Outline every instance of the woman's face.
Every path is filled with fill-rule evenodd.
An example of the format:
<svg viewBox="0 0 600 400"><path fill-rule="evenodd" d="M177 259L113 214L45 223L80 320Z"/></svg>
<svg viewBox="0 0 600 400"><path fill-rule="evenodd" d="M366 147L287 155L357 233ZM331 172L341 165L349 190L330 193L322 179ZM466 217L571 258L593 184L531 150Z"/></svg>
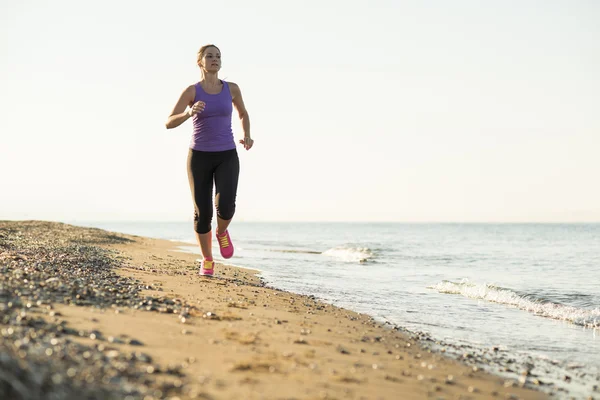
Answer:
<svg viewBox="0 0 600 400"><path fill-rule="evenodd" d="M221 67L221 54L219 50L215 47L208 47L204 53L200 61L200 66L208 72L218 72Z"/></svg>

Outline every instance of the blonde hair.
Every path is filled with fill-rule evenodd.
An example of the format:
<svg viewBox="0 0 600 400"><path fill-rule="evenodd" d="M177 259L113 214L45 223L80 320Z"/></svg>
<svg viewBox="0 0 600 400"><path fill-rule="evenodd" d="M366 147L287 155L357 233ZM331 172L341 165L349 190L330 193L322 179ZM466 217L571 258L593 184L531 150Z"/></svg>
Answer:
<svg viewBox="0 0 600 400"><path fill-rule="evenodd" d="M203 46L198 50L197 57L197 62L201 70L202 75L204 75L204 71L201 64L200 63L201 59L203 58L205 53L208 48L213 47L217 49L220 53L220 50L216 45L212 44L208 44Z"/></svg>

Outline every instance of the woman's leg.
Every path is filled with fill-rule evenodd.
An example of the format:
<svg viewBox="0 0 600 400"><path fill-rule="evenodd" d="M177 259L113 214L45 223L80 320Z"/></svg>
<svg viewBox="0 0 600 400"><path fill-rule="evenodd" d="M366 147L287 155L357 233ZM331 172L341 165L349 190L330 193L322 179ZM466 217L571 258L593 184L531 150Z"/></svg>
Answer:
<svg viewBox="0 0 600 400"><path fill-rule="evenodd" d="M208 154L190 149L187 162L188 172L188 177L194 205L194 229L197 241L201 249L204 259L212 260L212 247L211 224L213 212L212 209L212 192L214 169L215 169L213 157Z"/></svg>
<svg viewBox="0 0 600 400"><path fill-rule="evenodd" d="M221 162L217 167L214 174L216 193L215 200L217 212L217 234L221 234L226 231L235 213L238 182L240 168L238 155L236 150L223 152L223 158Z"/></svg>
<svg viewBox="0 0 600 400"><path fill-rule="evenodd" d="M231 218L227 220L223 219L218 215L217 216L217 229L216 234L220 234L226 231L229 225L232 220L232 218ZM215 198L215 202L218 203L219 201L219 195L217 194Z"/></svg>
<svg viewBox="0 0 600 400"><path fill-rule="evenodd" d="M201 249L202 254L204 259L212 260L212 231L208 231L210 232L201 234L197 232L195 232L196 239Z"/></svg>

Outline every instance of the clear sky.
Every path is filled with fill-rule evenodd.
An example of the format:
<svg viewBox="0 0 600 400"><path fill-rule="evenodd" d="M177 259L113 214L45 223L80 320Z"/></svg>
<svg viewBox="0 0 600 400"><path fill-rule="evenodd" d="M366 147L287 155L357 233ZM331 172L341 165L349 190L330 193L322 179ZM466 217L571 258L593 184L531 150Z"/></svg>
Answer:
<svg viewBox="0 0 600 400"><path fill-rule="evenodd" d="M193 211L186 173L186 156L191 133L191 120L171 131L163 126L182 89L200 79L195 55L201 44L216 43L224 57L220 78L239 83L250 115L255 146L249 153L238 147L242 166L236 219L250 221L600 221L600 2L592 0L412 1L247 1L18 1L0 0L0 219L97 220L190 220ZM237 136L242 132L236 117L232 123Z"/></svg>

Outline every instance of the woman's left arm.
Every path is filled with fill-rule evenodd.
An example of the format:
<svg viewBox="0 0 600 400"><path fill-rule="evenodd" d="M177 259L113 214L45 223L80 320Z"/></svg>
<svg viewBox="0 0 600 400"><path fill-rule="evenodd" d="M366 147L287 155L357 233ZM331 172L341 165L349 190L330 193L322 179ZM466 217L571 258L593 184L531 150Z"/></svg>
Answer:
<svg viewBox="0 0 600 400"><path fill-rule="evenodd" d="M244 134L244 139L239 141L247 151L253 146L253 140L250 134L250 122L248 113L245 107L241 92L241 91L238 85L232 82L228 82L230 88L230 92L232 97L232 101L238 113L239 117L241 121Z"/></svg>

